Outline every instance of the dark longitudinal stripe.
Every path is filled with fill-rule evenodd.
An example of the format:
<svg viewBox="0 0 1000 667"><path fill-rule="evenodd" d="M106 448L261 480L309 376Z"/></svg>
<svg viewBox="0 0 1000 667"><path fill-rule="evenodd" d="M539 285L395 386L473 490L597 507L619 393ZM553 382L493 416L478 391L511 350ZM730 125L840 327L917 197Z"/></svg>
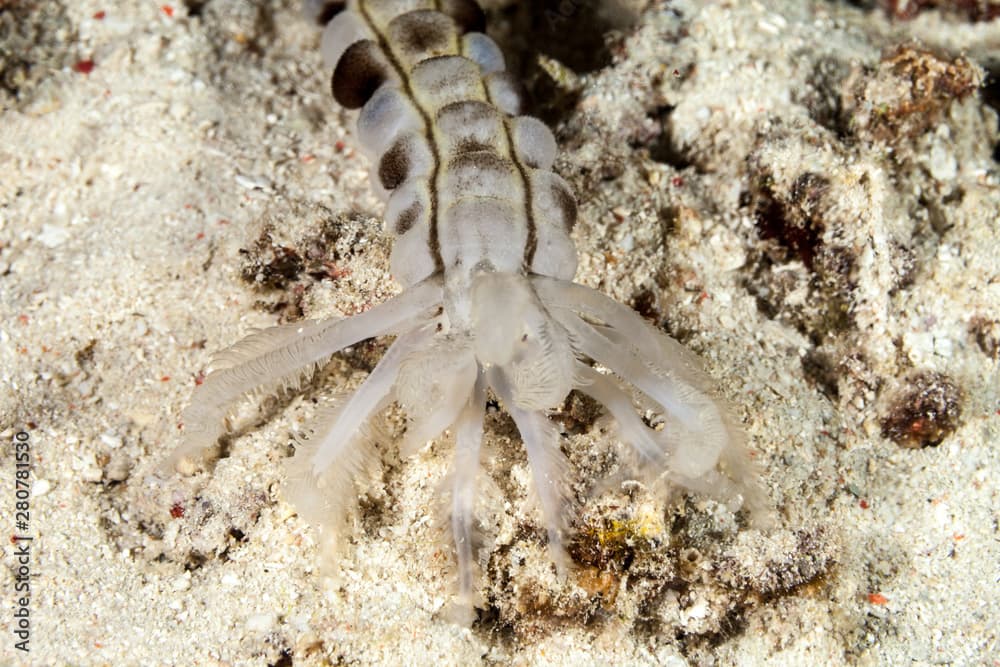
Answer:
<svg viewBox="0 0 1000 667"><path fill-rule="evenodd" d="M433 128L430 114L422 107L414 94L408 73L393 53L386 36L373 21L365 5L365 0L358 0L358 10L369 29L376 37L378 45L399 77L403 90L413 103L424 123L426 135L432 156L432 167L430 177L430 193L429 230L428 245L434 260L436 272L441 272L445 269L441 252L439 236L438 176L440 169L440 155L439 148L434 138Z"/></svg>
<svg viewBox="0 0 1000 667"><path fill-rule="evenodd" d="M504 130L510 150L511 159L515 165L521 177L524 187L524 209L526 213L527 230L524 253L522 260L523 270L526 274L531 272L531 268L537 247L537 235L536 222L534 217L532 188L530 178L526 168L521 162L517 155L509 123L504 121Z"/></svg>
<svg viewBox="0 0 1000 667"><path fill-rule="evenodd" d="M526 167L521 162L517 155L515 146L508 119L504 118L502 124L510 158L518 171L523 184L524 199L523 204L526 215L526 223L527 227L524 252L522 258L522 269L526 274L530 273L533 260L537 247L537 232L532 203L532 189L530 179ZM488 87L484 86L487 99L492 105L493 102Z"/></svg>

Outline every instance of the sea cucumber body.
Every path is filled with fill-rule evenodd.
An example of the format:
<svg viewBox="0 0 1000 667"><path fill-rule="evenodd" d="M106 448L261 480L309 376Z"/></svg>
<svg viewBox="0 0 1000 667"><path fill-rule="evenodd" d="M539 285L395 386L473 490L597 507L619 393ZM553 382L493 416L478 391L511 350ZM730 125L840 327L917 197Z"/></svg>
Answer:
<svg viewBox="0 0 1000 667"><path fill-rule="evenodd" d="M576 269L576 252L569 235L576 218L576 202L567 184L551 170L557 144L548 128L539 120L521 114L522 95L495 43L481 31L481 12L474 3L425 0L354 0L327 25L322 42L325 61L334 68L332 87L336 100L346 107L360 110L357 120L358 138L372 159L375 178L387 200L385 225L396 238L391 260L392 274L406 287L437 273L442 275L453 299L461 300L475 271L544 275L571 281Z"/></svg>
<svg viewBox="0 0 1000 667"><path fill-rule="evenodd" d="M459 575L458 603L467 610L476 602L474 570L482 555L476 548L476 484L489 390L509 414L520 432L554 562L565 566L570 558L562 546L574 498L559 428L547 417L576 389L603 404L617 424L625 447L620 460L653 488L665 484L709 495L760 514L765 504L737 425L711 393L711 382L692 354L627 308L595 290L572 282L577 256L569 235L577 208L567 184L551 171L556 148L552 134L540 121L520 114L522 99L496 45L482 32L483 14L472 0L352 0L343 11L322 0L306 0L306 13L327 24L322 43L324 57L333 68L332 93L341 104L357 111L357 135L372 161L374 186L386 199L385 225L396 237L390 267L405 289L398 295L356 315L292 322L254 333L218 356L183 414L184 440L170 459L176 465L204 454L224 432L224 419L235 402L256 388L281 386L345 348L372 337L395 336L382 358L351 396L319 406L288 460L286 496L303 518L321 527L327 560L334 561L339 540L357 503L359 479L378 458L376 419L392 403L407 415L406 433L398 447L404 459L450 430L455 448L450 480L450 516ZM650 428L635 408L638 395L644 410L657 410L662 427Z"/></svg>

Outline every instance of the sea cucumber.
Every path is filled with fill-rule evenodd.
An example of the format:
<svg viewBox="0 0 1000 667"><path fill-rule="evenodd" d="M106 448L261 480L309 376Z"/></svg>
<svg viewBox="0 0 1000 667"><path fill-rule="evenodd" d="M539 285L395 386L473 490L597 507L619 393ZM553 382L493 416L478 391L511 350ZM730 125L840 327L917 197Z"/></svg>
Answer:
<svg viewBox="0 0 1000 667"><path fill-rule="evenodd" d="M484 34L484 12L472 0L353 0L345 6L306 0L305 13L327 23L322 39L323 58L334 71L331 90L341 105L358 111L357 134L373 165L373 185L386 200L385 227L395 238L390 270L405 289L397 296L354 317L303 321L267 329L244 339L220 355L183 413L184 439L171 462L201 457L223 432L224 417L238 398L258 387L279 385L353 344L377 336L396 336L382 359L353 395L322 413L289 462L286 495L303 517L320 526L330 547L356 497L354 482L373 453L371 426L373 418L395 401L410 418L401 451L406 455L450 429L455 439L450 518L459 573L458 600L466 606L474 601L473 509L486 402L491 391L513 419L522 436L555 562L568 562L562 546L567 523L566 458L560 448L560 432L546 413L560 407L572 389L591 396L609 411L647 479L759 508L763 501L744 447L742 432L712 393L711 383L693 355L627 307L573 281L577 253L570 235L576 219L576 202L568 184L551 170L557 143L543 122L522 114L523 98L496 44ZM635 399L661 415L664 427L654 430L640 418Z"/></svg>

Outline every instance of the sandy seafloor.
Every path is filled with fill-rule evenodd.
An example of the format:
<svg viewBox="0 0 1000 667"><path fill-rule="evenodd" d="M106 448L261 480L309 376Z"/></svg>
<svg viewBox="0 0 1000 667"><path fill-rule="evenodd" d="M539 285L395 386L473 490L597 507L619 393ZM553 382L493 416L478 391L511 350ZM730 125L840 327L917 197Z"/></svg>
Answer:
<svg viewBox="0 0 1000 667"><path fill-rule="evenodd" d="M563 17L535 10L535 29L526 33L528 8L493 6L494 30L521 64L535 61L539 44L560 62L530 84L564 148L556 167L580 194L578 279L635 307L701 355L744 425L777 521L768 531L706 498L657 496L633 485L590 494L569 580L558 580L547 562L517 434L502 414L490 416L481 520L484 610L470 628L445 619L454 580L453 556L432 510L451 449L446 438L401 463L387 428L386 470L369 488L337 582L323 582L316 560L316 535L281 498L282 460L320 395L357 385L385 345L361 344L296 392L245 406L215 466L191 477L157 475L158 465L176 443L179 413L211 355L253 329L280 321L354 313L395 293L366 164L347 135L349 117L331 102L314 30L289 2L16 1L0 3L4 85L0 121L0 421L4 533L31 535L30 654L14 649L15 546L3 540L1 664L143 665L500 664L547 665L996 665L1000 659L1000 170L996 110L998 84L979 65L1000 73L1000 25L929 11L907 22L842 2L637 2L598 17L587 2L562 3ZM567 407L565 444L579 479L578 501L611 459L615 432ZM29 433L33 492L27 531L14 524L15 433ZM581 45L613 26L606 50Z"/></svg>

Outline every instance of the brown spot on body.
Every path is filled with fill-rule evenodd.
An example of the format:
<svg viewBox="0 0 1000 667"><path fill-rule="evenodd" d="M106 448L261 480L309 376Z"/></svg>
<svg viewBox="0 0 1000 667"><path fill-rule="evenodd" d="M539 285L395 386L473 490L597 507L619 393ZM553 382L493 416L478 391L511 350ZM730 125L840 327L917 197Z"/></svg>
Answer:
<svg viewBox="0 0 1000 667"><path fill-rule="evenodd" d="M486 16L480 6L473 0L439 0L436 4L439 11L453 19L463 32L484 32L486 27Z"/></svg>
<svg viewBox="0 0 1000 667"><path fill-rule="evenodd" d="M797 256L809 269L813 268L816 255L820 252L825 229L824 214L830 204L826 201L830 188L830 180L823 175L811 172L804 172L798 176L792 184L789 192L774 186L772 175L764 172L759 180L755 216L757 229L762 239L774 239L788 251L789 256Z"/></svg>
<svg viewBox="0 0 1000 667"><path fill-rule="evenodd" d="M240 251L244 258L244 263L241 271L243 280L262 289L282 289L297 280L305 265L303 258L295 249L274 243L270 231L265 231L256 241L252 247Z"/></svg>
<svg viewBox="0 0 1000 667"><path fill-rule="evenodd" d="M391 75L391 71L376 43L371 40L361 40L349 46L337 63L332 80L332 92L337 102L348 109L357 109L363 106L374 93Z"/></svg>
<svg viewBox="0 0 1000 667"><path fill-rule="evenodd" d="M447 16L434 10L415 10L396 17L388 25L388 36L390 43L405 53L413 60L421 60L425 58L449 54L452 49L454 35L456 30L454 22Z"/></svg>
<svg viewBox="0 0 1000 667"><path fill-rule="evenodd" d="M396 141L383 155L379 163L378 173L380 181L385 189L393 190L407 180L411 166L409 143L405 137Z"/></svg>
<svg viewBox="0 0 1000 667"><path fill-rule="evenodd" d="M510 172L510 163L499 155L492 147L487 147L483 150L465 152L458 154L449 162L448 167L458 172L467 170L484 171L495 171Z"/></svg>
<svg viewBox="0 0 1000 667"><path fill-rule="evenodd" d="M494 147L488 144L467 138L461 140L456 143L453 153L456 155L486 151L495 151Z"/></svg>
<svg viewBox="0 0 1000 667"><path fill-rule="evenodd" d="M451 121L455 123L472 124L486 120L491 120L498 117L495 107L485 102L477 100L461 100L463 101L452 102L442 107L437 114L437 122L444 122Z"/></svg>
<svg viewBox="0 0 1000 667"><path fill-rule="evenodd" d="M462 56L449 54L425 58L415 65L410 73L411 84L417 100L425 109L432 110L436 107L442 107L452 102L478 98L482 93L483 83L478 65Z"/></svg>
<svg viewBox="0 0 1000 667"><path fill-rule="evenodd" d="M414 202L411 206L406 209L398 216L393 233L399 236L410 230L423 213L423 205L419 202Z"/></svg>
<svg viewBox="0 0 1000 667"><path fill-rule="evenodd" d="M436 121L442 132L447 135L453 153L466 153L481 150L496 150L495 146L501 141L503 131L501 117L496 108L482 101L465 100L447 104L437 112Z"/></svg>
<svg viewBox="0 0 1000 667"><path fill-rule="evenodd" d="M316 24L324 26L328 23L338 14L345 9L346 2L342 1L331 1L322 3L315 15Z"/></svg>
<svg viewBox="0 0 1000 667"><path fill-rule="evenodd" d="M982 69L963 56L954 57L907 45L902 45L885 53L876 68L856 69L844 86L842 106L846 119L845 124L856 137L871 141L896 143L917 137L933 130L950 111L953 105L976 93L983 81Z"/></svg>

